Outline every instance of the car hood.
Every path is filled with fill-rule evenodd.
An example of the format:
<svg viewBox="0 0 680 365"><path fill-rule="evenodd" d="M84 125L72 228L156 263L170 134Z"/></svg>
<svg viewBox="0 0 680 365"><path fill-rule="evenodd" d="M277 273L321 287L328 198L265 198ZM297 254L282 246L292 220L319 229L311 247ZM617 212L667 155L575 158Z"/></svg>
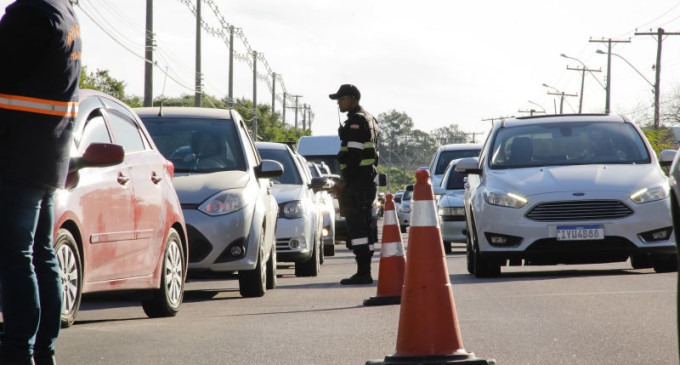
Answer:
<svg viewBox="0 0 680 365"><path fill-rule="evenodd" d="M439 201L439 205L445 207L460 207L464 206L464 189L457 189L455 190L447 190L446 194L442 195Z"/></svg>
<svg viewBox="0 0 680 365"><path fill-rule="evenodd" d="M250 179L249 173L242 171L219 171L221 172L203 173L199 174L195 173L176 173L173 180L176 191L181 203L186 204L197 204L201 203L211 196L219 192L226 190L244 188Z"/></svg>
<svg viewBox="0 0 680 365"><path fill-rule="evenodd" d="M302 200L301 196L303 195L303 185L283 184L274 184L272 187L272 193L276 199L277 203L280 204L286 202L297 200Z"/></svg>
<svg viewBox="0 0 680 365"><path fill-rule="evenodd" d="M582 165L524 168L501 170L488 170L488 188L518 193L525 196L568 191L599 191L631 193L643 188L665 183L667 180L658 166L652 164L636 165L610 165L595 164L591 165Z"/></svg>

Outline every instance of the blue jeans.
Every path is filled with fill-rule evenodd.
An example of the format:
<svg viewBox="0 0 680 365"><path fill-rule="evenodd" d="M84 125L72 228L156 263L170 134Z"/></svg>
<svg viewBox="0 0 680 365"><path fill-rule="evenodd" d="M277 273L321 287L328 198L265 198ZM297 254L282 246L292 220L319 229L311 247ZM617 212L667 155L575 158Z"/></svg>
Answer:
<svg viewBox="0 0 680 365"><path fill-rule="evenodd" d="M54 218L53 211L53 189L45 188L27 187L14 182L0 181L0 292L4 325L4 333L0 334L0 357L18 358L31 356L35 353L46 354L54 354L54 345L60 329L62 302L62 289L57 258L52 246Z"/></svg>

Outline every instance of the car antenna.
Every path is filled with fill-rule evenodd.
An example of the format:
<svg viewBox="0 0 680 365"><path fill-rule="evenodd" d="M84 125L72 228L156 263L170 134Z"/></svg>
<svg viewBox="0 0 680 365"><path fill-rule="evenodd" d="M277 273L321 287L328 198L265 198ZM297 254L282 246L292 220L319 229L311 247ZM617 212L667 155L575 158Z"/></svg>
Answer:
<svg viewBox="0 0 680 365"><path fill-rule="evenodd" d="M164 99L161 99L160 102L159 110L158 115L160 117L164 116L163 115L163 110L162 112Z"/></svg>
<svg viewBox="0 0 680 365"><path fill-rule="evenodd" d="M165 73L165 75L163 85L161 96L165 95L164 94L165 89L168 76L168 66L166 66ZM163 97L162 97L160 101L159 111L158 116L161 117L163 116L162 110L163 108L163 102L165 98Z"/></svg>

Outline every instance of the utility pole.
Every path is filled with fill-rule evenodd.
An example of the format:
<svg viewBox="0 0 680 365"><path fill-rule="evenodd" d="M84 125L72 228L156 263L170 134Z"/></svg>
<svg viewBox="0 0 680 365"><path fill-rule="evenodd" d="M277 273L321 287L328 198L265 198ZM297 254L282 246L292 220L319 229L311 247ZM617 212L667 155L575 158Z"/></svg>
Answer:
<svg viewBox="0 0 680 365"><path fill-rule="evenodd" d="M482 119L482 121L491 121L491 125L493 126L496 120L503 120L507 119L514 118L514 116L503 116L501 117L494 117L490 118Z"/></svg>
<svg viewBox="0 0 680 365"><path fill-rule="evenodd" d="M202 107L202 95L201 56L201 4L202 0L197 0L196 13L196 67L195 84L195 107Z"/></svg>
<svg viewBox="0 0 680 365"><path fill-rule="evenodd" d="M233 108L235 103L233 97L233 81L234 47L234 26L230 26L229 29L229 70L228 93L228 104L229 108Z"/></svg>
<svg viewBox="0 0 680 365"><path fill-rule="evenodd" d="M585 73L588 72L601 72L601 70L599 70L589 69L585 67L579 68L570 68L568 65L566 70L581 71L581 87L579 103L579 109L578 113L580 114L582 113L582 109L583 97L584 87Z"/></svg>
<svg viewBox="0 0 680 365"><path fill-rule="evenodd" d="M276 88L276 73L272 72L272 99L271 114L273 118L274 116L275 108Z"/></svg>
<svg viewBox="0 0 680 365"><path fill-rule="evenodd" d="M530 116L532 116L536 113L545 113L545 111L540 110L536 110L532 108L533 109L525 110L518 110L518 113L529 113ZM474 142L474 133L472 133L473 135L473 144Z"/></svg>
<svg viewBox="0 0 680 365"><path fill-rule="evenodd" d="M283 93L282 112L282 121L285 125L286 119L286 111L287 105L286 107L287 92L284 91Z"/></svg>
<svg viewBox="0 0 680 365"><path fill-rule="evenodd" d="M303 104L302 112L302 116L303 130L306 130L307 128L306 117L306 113L307 103Z"/></svg>
<svg viewBox="0 0 680 365"><path fill-rule="evenodd" d="M148 107L152 106L153 102L153 52L154 44L153 21L153 0L146 0L146 30L145 51L144 96L143 106Z"/></svg>
<svg viewBox="0 0 680 365"><path fill-rule="evenodd" d="M257 142L257 126L258 122L257 113L257 51L253 51L253 140Z"/></svg>
<svg viewBox="0 0 680 365"><path fill-rule="evenodd" d="M295 107L294 105L295 113L295 127L297 130L298 126L298 113L299 101L299 97L301 97L301 95L294 95L295 99Z"/></svg>
<svg viewBox="0 0 680 365"><path fill-rule="evenodd" d="M608 39L596 40L590 39L589 42L594 43L607 43L608 47L608 52L607 50L608 57L607 64L606 91L605 114L609 114L611 109L610 110L611 88L611 51L613 43L630 43L630 39L628 40L613 40L610 38Z"/></svg>
<svg viewBox="0 0 680 365"><path fill-rule="evenodd" d="M641 33L636 32L635 35L656 35L658 44L655 71L654 96L654 128L657 129L659 128L660 120L660 112L659 108L660 102L660 80L661 64L662 44L664 35L680 35L680 33L666 33L663 28L658 28L657 32Z"/></svg>
<svg viewBox="0 0 680 365"><path fill-rule="evenodd" d="M562 91L558 93L549 91L548 94L549 95L555 95L560 96L560 101L561 99L559 114L563 114L563 106L564 100L566 96L573 97L579 96L575 94L568 94Z"/></svg>

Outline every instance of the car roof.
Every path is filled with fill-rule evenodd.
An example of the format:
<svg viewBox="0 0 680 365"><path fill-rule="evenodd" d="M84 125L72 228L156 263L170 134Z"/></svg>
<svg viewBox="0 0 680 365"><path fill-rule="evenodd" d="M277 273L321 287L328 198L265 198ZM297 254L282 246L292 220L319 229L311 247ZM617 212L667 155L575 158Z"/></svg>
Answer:
<svg viewBox="0 0 680 365"><path fill-rule="evenodd" d="M619 115L603 114L563 114L561 115L545 115L535 116L519 117L505 120L497 124L497 128L510 127L532 124L563 123L566 122L595 122L624 123L629 121L624 117Z"/></svg>
<svg viewBox="0 0 680 365"><path fill-rule="evenodd" d="M478 148L476 149L481 149L482 144L466 143L459 143L455 144L449 144L443 145L439 147L438 152L444 151L455 150L464 150L473 149Z"/></svg>
<svg viewBox="0 0 680 365"><path fill-rule="evenodd" d="M275 150L284 150L288 149L288 147L285 143L271 142L255 142L255 146L258 148L270 149Z"/></svg>
<svg viewBox="0 0 680 365"><path fill-rule="evenodd" d="M237 112L236 111L229 109L206 108L192 107L167 107L148 107L134 108L133 110L141 117L146 117L159 116L159 112L161 117L178 117L201 118L230 119L234 119L232 114Z"/></svg>

